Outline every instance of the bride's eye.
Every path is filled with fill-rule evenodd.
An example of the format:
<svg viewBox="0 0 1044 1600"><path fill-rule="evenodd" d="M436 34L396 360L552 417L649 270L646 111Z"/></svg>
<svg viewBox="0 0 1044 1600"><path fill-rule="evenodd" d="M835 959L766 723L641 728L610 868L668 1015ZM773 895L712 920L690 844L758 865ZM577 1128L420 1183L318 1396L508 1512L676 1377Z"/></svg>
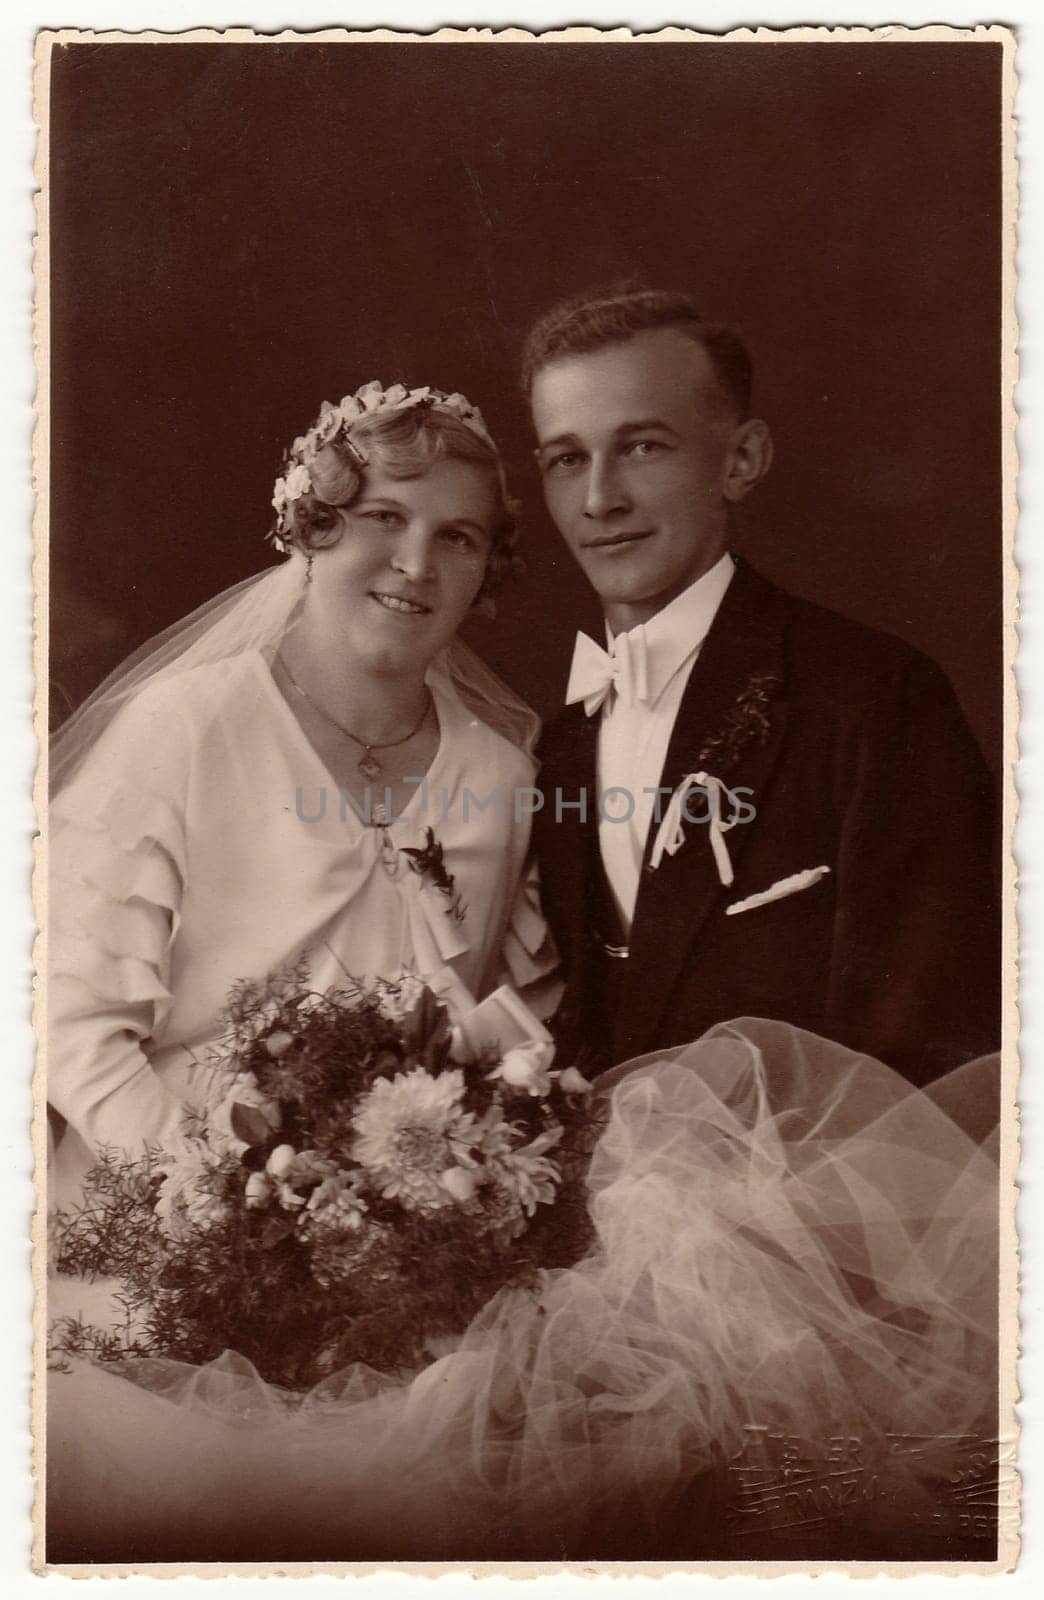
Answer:
<svg viewBox="0 0 1044 1600"><path fill-rule="evenodd" d="M459 528L450 528L443 530L442 539L453 548L464 551L474 551L477 547L477 541L475 536L467 530Z"/></svg>
<svg viewBox="0 0 1044 1600"><path fill-rule="evenodd" d="M360 516L381 528L390 530L400 525L401 521L400 514L387 508L377 508L361 511Z"/></svg>

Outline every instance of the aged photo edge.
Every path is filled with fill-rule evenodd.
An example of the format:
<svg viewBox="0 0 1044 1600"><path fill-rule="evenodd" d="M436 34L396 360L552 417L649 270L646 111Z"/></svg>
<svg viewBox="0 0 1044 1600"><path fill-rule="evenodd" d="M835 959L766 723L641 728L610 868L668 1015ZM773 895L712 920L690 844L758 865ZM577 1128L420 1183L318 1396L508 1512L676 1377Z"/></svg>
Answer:
<svg viewBox="0 0 1044 1600"><path fill-rule="evenodd" d="M250 28L195 28L174 32L70 29L42 30L37 34L33 103L37 131L34 344L37 387L33 439L33 528L35 723L40 748L33 792L40 831L35 844L33 903L37 923L33 1020L37 1043L33 1083L32 1145L37 1206L32 1228L34 1378L32 1400L35 1475L33 1573L77 1577L365 1576L387 1571L430 1578L448 1572L529 1578L567 1574L659 1577L677 1574L768 1577L835 1572L863 1578L1009 1573L1017 1566L1020 1549L1017 1401L1019 1257L1017 1229L1020 1065L1019 1057L1017 872L1013 848L1019 805L1014 773L1018 752L1019 699L1014 671L1018 653L1019 575L1014 549L1018 515L1016 254L1018 209L1018 167L1014 105L1018 85L1016 30L1003 25L834 27L825 24L808 27L752 27L720 33L671 26L646 33L624 28L575 27L537 32L519 28L446 27L426 34L378 27L361 31L344 28L288 29L270 33ZM694 1563L235 1563L110 1565L49 1565L45 1556L46 1277L47 1133L46 1102L46 869L49 583L48 564L50 411L48 168L50 156L48 101L53 47L74 43L209 44L364 43L613 43L699 42L765 44L782 42L994 41L1004 45L1003 156L1004 214L1003 344L1004 666L1004 1044L1002 1053L1000 1362L999 1531L997 1560L989 1563L764 1562Z"/></svg>

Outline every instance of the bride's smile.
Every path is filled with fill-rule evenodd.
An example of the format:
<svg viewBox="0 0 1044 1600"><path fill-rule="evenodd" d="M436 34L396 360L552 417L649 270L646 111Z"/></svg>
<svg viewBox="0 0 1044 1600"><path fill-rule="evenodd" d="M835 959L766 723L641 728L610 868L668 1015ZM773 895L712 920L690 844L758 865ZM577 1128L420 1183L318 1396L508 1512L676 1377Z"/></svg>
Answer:
<svg viewBox="0 0 1044 1600"><path fill-rule="evenodd" d="M371 596L387 609L407 615L421 615L430 613L431 607L420 604L404 596L395 595L379 591L371 591Z"/></svg>

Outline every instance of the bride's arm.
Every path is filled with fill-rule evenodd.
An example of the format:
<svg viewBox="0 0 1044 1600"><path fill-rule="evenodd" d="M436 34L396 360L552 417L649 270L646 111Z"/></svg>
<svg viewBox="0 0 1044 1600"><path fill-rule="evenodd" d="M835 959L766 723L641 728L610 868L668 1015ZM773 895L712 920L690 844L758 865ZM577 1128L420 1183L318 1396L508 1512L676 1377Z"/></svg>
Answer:
<svg viewBox="0 0 1044 1600"><path fill-rule="evenodd" d="M109 1146L136 1154L144 1144L172 1148L182 1132L183 1107L178 1098L165 1088L142 1050L141 1042L150 1032L145 1009L122 1004L106 1012L91 989L62 977L52 982L49 1009L48 1097L55 1108L91 1147Z"/></svg>
<svg viewBox="0 0 1044 1600"><path fill-rule="evenodd" d="M563 988L558 955L551 932L541 909L538 869L535 860L530 858L519 879L515 893L501 957L501 967L497 982L509 983L540 1019L546 1020L553 1015L561 999Z"/></svg>
<svg viewBox="0 0 1044 1600"><path fill-rule="evenodd" d="M168 1145L180 1135L182 1105L152 1069L143 1046L157 1032L170 1005L170 960L185 878L183 804L190 753L182 721L168 697L143 696L113 723L72 785L52 804L49 829L47 1088L49 1101L89 1144L136 1150L144 1143Z"/></svg>
<svg viewBox="0 0 1044 1600"><path fill-rule="evenodd" d="M561 1001L562 989L559 955L541 903L538 865L532 849L531 818L527 810L516 803L520 793L532 794L537 773L532 760L519 755L504 779L504 815L508 822L508 838L498 849L498 858L508 886L507 914L501 945L494 953L491 988L506 984L514 989L536 1015L544 1021L553 1015Z"/></svg>

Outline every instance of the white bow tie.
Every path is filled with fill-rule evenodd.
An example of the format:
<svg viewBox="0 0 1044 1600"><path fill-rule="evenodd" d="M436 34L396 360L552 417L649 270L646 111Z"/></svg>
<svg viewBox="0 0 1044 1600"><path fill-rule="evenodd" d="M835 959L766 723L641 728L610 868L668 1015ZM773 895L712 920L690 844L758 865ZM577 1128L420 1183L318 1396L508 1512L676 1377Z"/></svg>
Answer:
<svg viewBox="0 0 1044 1600"><path fill-rule="evenodd" d="M648 700L648 673L647 652L644 628L639 627L616 637L611 652L604 650L585 633L577 633L566 696L567 705L582 701L586 714L590 717L604 704L611 690L615 690L625 704L632 705Z"/></svg>

